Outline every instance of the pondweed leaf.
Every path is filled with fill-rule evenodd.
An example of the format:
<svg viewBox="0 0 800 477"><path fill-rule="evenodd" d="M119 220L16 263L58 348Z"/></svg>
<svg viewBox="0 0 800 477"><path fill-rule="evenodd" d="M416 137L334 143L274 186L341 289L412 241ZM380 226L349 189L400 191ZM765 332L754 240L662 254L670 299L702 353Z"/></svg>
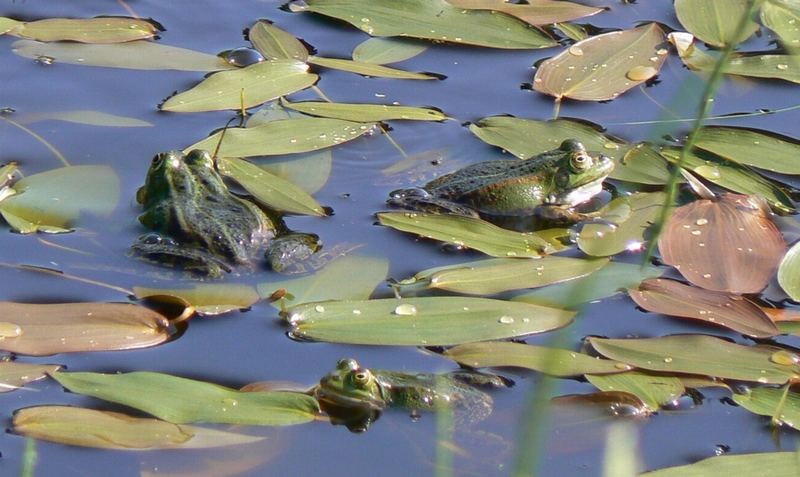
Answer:
<svg viewBox="0 0 800 477"><path fill-rule="evenodd" d="M800 154L800 141L794 138L763 130L738 127L718 126L706 126L700 130L693 146L714 154L730 161L784 174L800 174L800 164L796 159Z"/></svg>
<svg viewBox="0 0 800 477"><path fill-rule="evenodd" d="M708 458L692 464L660 469L644 473L641 477L716 477L723 475L730 477L747 477L761 474L771 477L794 477L797 472L797 452L775 452L735 455L725 455Z"/></svg>
<svg viewBox="0 0 800 477"><path fill-rule="evenodd" d="M217 165L220 172L224 175L233 179L238 183L259 202L275 210L291 214L321 216L327 215L322 206L311 196L298 186L281 178L271 174L259 166L238 158L218 158Z"/></svg>
<svg viewBox="0 0 800 477"><path fill-rule="evenodd" d="M554 40L540 31L529 27L524 23L512 17L494 14L488 11L466 11L462 8L451 5L443 0L408 0L401 2L394 0L307 0L304 7L294 4L289 5L293 11L310 11L343 20L373 36L393 36L410 37L498 48L515 49L531 49L551 47L557 45Z"/></svg>
<svg viewBox="0 0 800 477"><path fill-rule="evenodd" d="M215 384L152 372L137 372L117 374L108 374L85 372L66 373L57 372L50 375L70 391L129 406L175 424L194 423L202 422L247 425L263 425L278 426L299 424L313 420L318 411L318 404L314 398L305 394L290 392L242 392Z"/></svg>
<svg viewBox="0 0 800 477"><path fill-rule="evenodd" d="M218 72L209 76L197 85L189 90L171 97L161 105L161 110L175 112L195 112L237 109L243 107L250 108L285 95L302 90L311 86L318 80L318 76L308 72L308 64L295 60L269 60L235 70Z"/></svg>
<svg viewBox="0 0 800 477"><path fill-rule="evenodd" d="M29 304L9 302L0 302L0 313L4 318L0 331L3 338L0 342L0 349L14 353L39 356L70 352L122 350L142 348L161 344L169 338L169 324L163 316L149 309L132 304L112 303L93 303Z"/></svg>
<svg viewBox="0 0 800 477"><path fill-rule="evenodd" d="M749 19L741 31L737 30L740 18L749 13L750 3L746 0L674 0L674 6L676 15L684 28L705 43L720 47L727 45L740 43L757 31L759 26L753 21Z"/></svg>
<svg viewBox="0 0 800 477"><path fill-rule="evenodd" d="M656 412L662 406L670 403L681 397L686 390L681 380L675 377L650 374L638 371L629 371L621 373L600 375L586 374L586 378L592 385L605 392L614 391L630 393L636 396L648 407L651 412Z"/></svg>
<svg viewBox="0 0 800 477"><path fill-rule="evenodd" d="M657 75L667 55L667 50L662 47L665 40L664 33L656 23L650 23L631 30L619 31L594 36L576 43L561 53L543 62L538 68L534 78L533 85L536 91L553 96L557 99L566 98L589 101L610 100Z"/></svg>
<svg viewBox="0 0 800 477"><path fill-rule="evenodd" d="M156 300L160 297L167 297L176 298L186 305L191 307L200 315L216 315L236 310L246 309L259 301L260 297L255 289L251 286L243 284L206 284L201 283L185 288L172 288L132 287L137 299L147 298Z"/></svg>
<svg viewBox="0 0 800 477"><path fill-rule="evenodd" d="M643 142L639 143L628 149L625 153L616 163L611 176L613 179L636 183L652 185L660 185L668 183L670 172L667 166L667 162L651 144Z"/></svg>
<svg viewBox="0 0 800 477"><path fill-rule="evenodd" d="M797 242L791 247L782 259L779 265L777 276L778 281L782 289L795 301L800 302L800 242Z"/></svg>
<svg viewBox="0 0 800 477"><path fill-rule="evenodd" d="M292 327L290 334L297 339L352 344L410 346L445 346L478 341L518 337L552 330L565 326L571 322L575 312L522 303L471 297L424 297L403 299L382 299L359 301L325 301L308 303L288 308L286 318Z"/></svg>
<svg viewBox="0 0 800 477"><path fill-rule="evenodd" d="M759 338L766 338L778 335L779 331L774 323L757 305L738 295L689 286L673 280L661 279L651 279L641 283L637 289L629 290L629 295L637 305L648 311L674 316L689 318L728 328L746 335Z"/></svg>
<svg viewBox="0 0 800 477"><path fill-rule="evenodd" d="M16 121L21 124L26 124L43 121L53 120L93 126L108 127L152 127L153 124L139 119L115 115L99 111L87 110L75 110L71 111L61 111L45 112L25 113L15 117Z"/></svg>
<svg viewBox="0 0 800 477"><path fill-rule="evenodd" d="M425 42L411 39L394 37L387 37L385 38L377 37L368 39L356 46L352 54L352 59L357 62L381 65L404 61L420 54L427 50L428 46Z"/></svg>
<svg viewBox="0 0 800 477"><path fill-rule="evenodd" d="M263 160L251 159L257 166L276 176L294 184L302 189L308 194L316 193L328 182L332 167L332 150L321 150L313 152L282 156L274 156Z"/></svg>
<svg viewBox="0 0 800 477"><path fill-rule="evenodd" d="M57 371L62 367L60 365L22 363L13 361L4 361L0 363L0 393L4 393L14 391L29 383L45 378L49 374Z"/></svg>
<svg viewBox="0 0 800 477"><path fill-rule="evenodd" d="M16 26L7 33L11 35L44 42L67 41L103 44L120 43L153 38L157 34L158 30L152 22L135 18L113 17L95 17L97 18L83 19L53 18L27 22Z"/></svg>
<svg viewBox="0 0 800 477"><path fill-rule="evenodd" d="M28 176L12 184L15 194L0 201L0 213L12 227L21 233L44 232L66 232L78 225L81 214L89 214L99 216L107 216L115 209L119 199L119 179L111 167L103 165L84 165L59 168ZM85 187L88 182L93 187Z"/></svg>
<svg viewBox="0 0 800 477"><path fill-rule="evenodd" d="M484 342L458 345L445 351L444 356L459 363L473 368L490 367L519 367L533 370L557 377L572 377L590 373L597 374L621 373L631 368L623 363L611 360L601 359L570 350L538 346L509 342Z"/></svg>
<svg viewBox="0 0 800 477"><path fill-rule="evenodd" d="M636 252L643 249L648 228L656 219L666 198L665 194L661 192L646 193L641 192L615 199L608 205L607 220L611 223L598 223L586 222L578 235L577 242L580 249L587 254L593 256L611 256L626 250ZM621 220L614 220L615 210L626 205L630 210L629 215Z"/></svg>
<svg viewBox="0 0 800 477"><path fill-rule="evenodd" d="M450 4L460 8L474 10L489 10L501 12L519 19L531 25L544 25L569 21L603 12L604 8L597 8L567 1L539 0L529 0L523 4L510 3L503 0L446 0Z"/></svg>
<svg viewBox="0 0 800 477"><path fill-rule="evenodd" d="M735 194L722 194L718 200L699 199L677 208L672 213L659 238L658 248L664 262L673 266L690 282L705 289L740 293L758 293L766 287L778 266L786 250L786 243L776 225L770 220L768 207L764 201L755 197Z"/></svg>
<svg viewBox="0 0 800 477"><path fill-rule="evenodd" d="M6 17L0 17L0 34L4 34L17 27L23 24L23 22Z"/></svg>
<svg viewBox="0 0 800 477"><path fill-rule="evenodd" d="M797 2L778 0L768 0L761 3L760 16L761 22L767 27L777 33L784 47L791 53L796 54L800 46L800 6Z"/></svg>
<svg viewBox="0 0 800 477"><path fill-rule="evenodd" d="M487 295L513 290L538 287L582 277L590 274L607 264L609 259L587 259L564 257L546 256L538 259L528 260L497 258L456 264L424 270L407 279L401 280L393 285L402 294L413 291L429 289L440 289L464 294Z"/></svg>
<svg viewBox="0 0 800 477"><path fill-rule="evenodd" d="M728 379L756 382L767 384L781 384L797 378L800 367L797 363L787 363L775 358L785 353L781 348L763 345L747 346L734 343L716 337L704 335L677 335L656 338L634 339L614 339L588 338L592 347L604 356L626 363L638 368L659 372L696 374Z"/></svg>
<svg viewBox="0 0 800 477"><path fill-rule="evenodd" d="M280 103L286 107L308 115L360 122L374 122L394 120L443 121L448 118L445 114L438 110L430 108L415 107L392 105L345 103L337 103L313 101L298 102L292 103L284 99Z"/></svg>
<svg viewBox="0 0 800 477"><path fill-rule="evenodd" d="M217 56L183 48L147 41L137 41L119 44L95 45L72 43L45 43L28 40L20 40L12 43L12 51L19 56L35 59L44 57L51 58L58 63L143 70L172 70L207 72L236 68Z"/></svg>
<svg viewBox="0 0 800 477"><path fill-rule="evenodd" d="M779 388L756 387L745 389L745 393L734 393L731 398L739 405L755 414L772 417L774 424L780 425L784 424L796 429L800 429L800 394ZM798 356L787 351L787 359L800 360Z"/></svg>
<svg viewBox="0 0 800 477"><path fill-rule="evenodd" d="M363 63L345 59L331 58L327 58L316 56L310 56L306 62L317 66L349 72L365 76L374 77L398 79L419 80L437 80L442 77L423 73L412 72L388 67L371 63Z"/></svg>
<svg viewBox="0 0 800 477"><path fill-rule="evenodd" d="M155 419L133 417L121 413L66 406L36 406L19 410L14 413L12 432L37 439L69 445L106 449L126 450L189 449L210 448L243 444L261 441L264 437L254 436L186 425L179 425Z"/></svg>
<svg viewBox="0 0 800 477"><path fill-rule="evenodd" d="M455 215L400 212L381 212L376 215L381 224L404 232L413 233L425 237L477 250L495 257L538 257L567 248L554 238L560 236L567 236L567 230L553 229L536 232L517 232L501 228L486 221L477 218Z"/></svg>
<svg viewBox="0 0 800 477"><path fill-rule="evenodd" d="M326 118L301 118L271 121L257 126L242 128L229 128L225 133L218 154L224 157L243 157L290 154L314 151L343 143L370 132L374 127L375 123L362 123ZM194 149L214 150L220 141L222 132L218 132L184 149L188 151Z"/></svg>
<svg viewBox="0 0 800 477"><path fill-rule="evenodd" d="M266 21L260 20L251 27L248 33L248 37L254 48L260 52L265 58L272 59L277 59L296 60L304 62L308 59L308 50L297 38L285 31L278 28Z"/></svg>
<svg viewBox="0 0 800 477"><path fill-rule="evenodd" d="M587 394L574 394L554 397L551 401L556 415L568 413L573 420L575 415L582 416L589 413L589 421L593 422L603 418L616 417L622 415L632 417L646 417L652 413L649 407L636 395L622 391L600 391Z"/></svg>

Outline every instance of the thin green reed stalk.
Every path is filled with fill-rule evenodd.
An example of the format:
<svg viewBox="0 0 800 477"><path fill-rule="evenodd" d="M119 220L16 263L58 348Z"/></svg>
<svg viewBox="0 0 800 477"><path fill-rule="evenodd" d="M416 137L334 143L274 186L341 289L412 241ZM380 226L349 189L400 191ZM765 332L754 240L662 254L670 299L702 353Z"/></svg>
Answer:
<svg viewBox="0 0 800 477"><path fill-rule="evenodd" d="M710 115L716 92L722 80L724 67L728 64L732 53L740 41L732 41L723 48L705 87L697 116L694 121L692 129L683 147L678 161L674 166L670 174L669 181L665 187L666 197L657 219L652 227L652 235L648 243L643 260L643 264L647 264L654 254L658 239L669 216L670 210L675 201L677 194L680 171L695 143L699 132L706 118ZM757 12L763 0L750 0L748 10L738 21L736 31L743 32L747 23Z"/></svg>
<svg viewBox="0 0 800 477"><path fill-rule="evenodd" d="M22 469L21 467L20 477L34 477L34 469L37 459L36 440L28 436L25 441L25 447L22 460Z"/></svg>

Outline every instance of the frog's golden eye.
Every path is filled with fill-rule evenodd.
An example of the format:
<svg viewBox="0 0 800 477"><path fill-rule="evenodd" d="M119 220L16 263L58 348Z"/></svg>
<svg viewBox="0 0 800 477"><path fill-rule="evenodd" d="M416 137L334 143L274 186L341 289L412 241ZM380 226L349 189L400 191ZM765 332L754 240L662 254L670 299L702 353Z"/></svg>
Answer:
<svg viewBox="0 0 800 477"><path fill-rule="evenodd" d="M372 376L370 370L359 370L354 372L352 376L353 383L358 386L362 387L368 384L371 380Z"/></svg>
<svg viewBox="0 0 800 477"><path fill-rule="evenodd" d="M570 165L573 170L577 172L583 171L591 167L593 162L592 157L587 154L583 153L581 154L577 154L571 157L570 161Z"/></svg>
<svg viewBox="0 0 800 477"><path fill-rule="evenodd" d="M151 167L159 167L164 161L164 155L162 154L157 154L153 159L151 165Z"/></svg>

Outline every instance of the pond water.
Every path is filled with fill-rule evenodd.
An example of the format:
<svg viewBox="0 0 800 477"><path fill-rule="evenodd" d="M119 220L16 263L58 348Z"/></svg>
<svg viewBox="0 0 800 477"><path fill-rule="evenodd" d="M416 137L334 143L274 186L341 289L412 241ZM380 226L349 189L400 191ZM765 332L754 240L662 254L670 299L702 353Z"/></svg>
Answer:
<svg viewBox="0 0 800 477"><path fill-rule="evenodd" d="M88 109L140 119L154 126L135 128L94 127L50 120L28 126L57 148L73 164L109 164L121 179L121 201L109 219L87 219L75 233L52 236L0 234L1 262L44 266L120 286L169 286L182 277L126 256L129 246L141 232L135 194L155 153L189 146L229 121L229 112L182 114L158 112L156 106L174 91L186 89L202 79L202 73L114 69L62 64L42 65L12 53L13 37L0 36L0 107L12 107L17 114ZM405 412L387 412L362 435L322 422L284 428L246 428L241 431L270 437L260 444L208 451L111 452L39 442L35 476L136 475L186 475L211 467L210 475L432 475L435 471L436 418L431 414L412 420ZM321 70L318 86L334 101L436 106L455 119L441 123L392 122L391 137L410 155L443 148L442 162L432 173L448 172L463 164L504 156L472 135L463 123L498 114L541 119L552 117L552 99L519 87L532 81L533 63L554 54L555 49L513 51L435 44L423 54L396 66L412 71L430 71L448 76L445 81L406 81L363 77L333 70ZM411 347L376 347L297 342L289 340L273 306L261 302L248 311L192 320L184 335L162 346L136 351L68 354L20 361L63 364L71 371L122 372L142 370L157 371L237 387L260 380L290 381L312 386L343 357L352 357L368 367L415 371L443 371L457 369L448 359ZM387 258L390 277L404 278L426 268L481 258L477 252L444 252L436 242L419 240L375 224L374 212L382 210L389 190L419 184L431 177L386 176L380 171L403 158L395 147L377 133L334 148L331 178L314 197L336 211L330 218L292 217L287 220L291 228L318 233L327 247L342 243L363 244L357 254ZM231 2L137 0L126 3L142 18L153 18L165 26L160 42L211 53L246 45L241 31L263 17L314 46L321 56L346 58L368 36L344 24L308 14L293 14L280 9L280 2L239 0ZM796 432L783 428L774 441L767 420L720 400L726 393L710 391L701 404L636 421L643 467L651 469L686 463L716 454L722 444L737 454L796 448ZM634 125L630 122L694 117L704 83L671 53L654 87L636 89L609 103L564 102L559 115L591 120L628 141L657 140L667 134L680 138L691 124ZM495 412L458 440L468 452L456 458L456 470L464 475L508 475L512 470L517 446L525 401L540 381L535 373L503 372L517 383L513 388L494 392ZM577 349L583 336L646 337L685 332L708 332L741 340L741 336L639 311L627 297L620 296L587 305L567 331L565 346ZM540 475L600 475L606 428L610 421L556 414L547 425ZM127 301L126 295L110 289L0 266L1 299L26 302ZM715 101L715 114L781 108L798 96L787 82L725 81ZM0 15L22 20L128 14L121 1L87 0L81 2L0 0ZM587 20L597 27L625 29L652 19L679 29L670 1L628 3L583 1L611 9ZM65 404L120 411L120 407L66 392L50 379L0 397L0 413L8 422L15 409L41 404ZM26 175L61 166L44 146L8 123L0 123L0 162L17 161ZM756 127L798 137L799 111L718 123ZM25 440L20 435L0 434L0 474L19 475ZM259 283L282 279L272 272L260 269L223 278L227 282ZM595 387L575 380L558 380L555 395L592 392ZM768 48L768 35L750 40L749 49ZM381 284L372 297L392 297L391 289ZM293 100L317 99L309 89L292 96ZM544 344L551 338L546 334L527 338L528 343ZM796 346L796 339L782 336L780 342ZM627 255L616 259L635 262L639 256Z"/></svg>

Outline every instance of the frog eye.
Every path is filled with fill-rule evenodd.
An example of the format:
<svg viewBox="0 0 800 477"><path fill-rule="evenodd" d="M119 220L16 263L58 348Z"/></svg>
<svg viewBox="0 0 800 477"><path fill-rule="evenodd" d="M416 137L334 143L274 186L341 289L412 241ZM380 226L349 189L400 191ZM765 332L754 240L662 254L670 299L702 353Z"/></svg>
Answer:
<svg viewBox="0 0 800 477"><path fill-rule="evenodd" d="M336 368L342 371L357 370L359 366L355 359L349 358L341 359L337 362Z"/></svg>
<svg viewBox="0 0 800 477"><path fill-rule="evenodd" d="M372 380L372 375L370 371L366 369L362 369L364 370L359 370L353 373L352 378L355 385L362 387L368 384Z"/></svg>
<svg viewBox="0 0 800 477"><path fill-rule="evenodd" d="M576 172L584 171L592 166L593 160L591 156L587 154L583 153L581 154L577 154L571 157L570 162L571 168Z"/></svg>

